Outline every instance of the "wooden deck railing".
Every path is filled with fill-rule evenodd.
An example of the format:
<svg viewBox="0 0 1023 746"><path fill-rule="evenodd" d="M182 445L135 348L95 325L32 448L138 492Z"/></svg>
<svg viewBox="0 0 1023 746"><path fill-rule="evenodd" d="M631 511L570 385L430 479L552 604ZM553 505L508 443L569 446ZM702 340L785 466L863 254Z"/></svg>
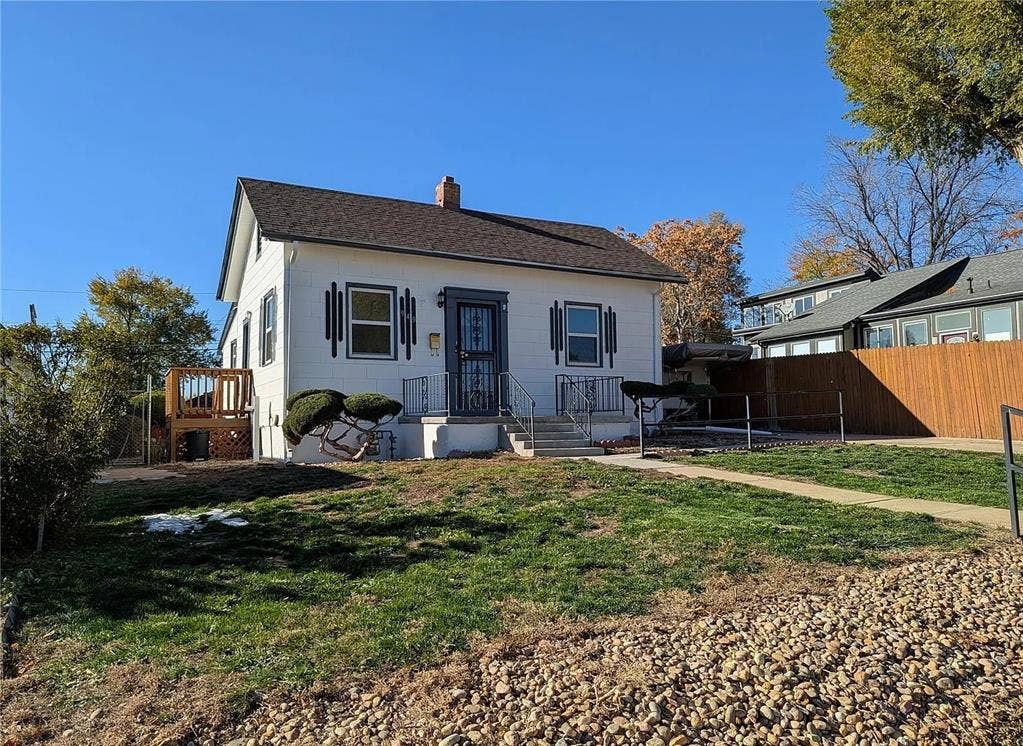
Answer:
<svg viewBox="0 0 1023 746"><path fill-rule="evenodd" d="M247 417L252 400L252 370L245 368L203 368L179 367L170 369L167 374L165 404L166 414L169 420L234 418Z"/></svg>

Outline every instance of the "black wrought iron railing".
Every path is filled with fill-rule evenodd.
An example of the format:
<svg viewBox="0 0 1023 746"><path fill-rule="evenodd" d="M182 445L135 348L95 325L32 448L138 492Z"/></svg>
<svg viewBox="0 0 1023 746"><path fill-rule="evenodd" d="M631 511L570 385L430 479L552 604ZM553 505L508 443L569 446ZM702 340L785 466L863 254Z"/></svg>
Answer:
<svg viewBox="0 0 1023 746"><path fill-rule="evenodd" d="M567 416L581 433L586 436L587 440L592 444L592 427L593 401L583 389L570 380L566 380L562 382L559 414Z"/></svg>
<svg viewBox="0 0 1023 746"><path fill-rule="evenodd" d="M559 374L555 375L555 412L560 415L566 414L566 404L580 392L590 400L590 413L625 413L625 401L620 386L623 380L622 376L597 376Z"/></svg>
<svg viewBox="0 0 1023 746"><path fill-rule="evenodd" d="M508 413L524 430L528 435L531 446L534 440L534 424L536 403L517 379L509 372L505 372L501 374L503 380L501 384L502 403L500 408L502 414Z"/></svg>
<svg viewBox="0 0 1023 746"><path fill-rule="evenodd" d="M411 416L434 415L450 415L449 398L449 375L447 371L403 380L403 414Z"/></svg>

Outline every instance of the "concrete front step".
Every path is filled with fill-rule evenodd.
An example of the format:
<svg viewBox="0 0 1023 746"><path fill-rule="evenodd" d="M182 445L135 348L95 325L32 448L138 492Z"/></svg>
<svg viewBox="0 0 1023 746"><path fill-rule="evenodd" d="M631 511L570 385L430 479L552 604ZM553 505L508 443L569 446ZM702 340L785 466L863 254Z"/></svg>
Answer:
<svg viewBox="0 0 1023 746"><path fill-rule="evenodd" d="M604 449L599 447L579 447L557 448L545 448L527 449L525 454L540 457L566 457L587 456L604 455Z"/></svg>
<svg viewBox="0 0 1023 746"><path fill-rule="evenodd" d="M577 430L575 426L572 422L565 423L555 422L557 423L537 422L534 425L534 433L561 432L572 432ZM512 425L504 425L505 429L509 434L526 433L526 429L516 424Z"/></svg>
<svg viewBox="0 0 1023 746"><path fill-rule="evenodd" d="M542 439L538 438L534 441L527 440L513 441L513 447L531 450L538 448L542 449L559 448L577 448L582 447L586 448L590 447L590 443L584 437L578 438L550 439Z"/></svg>
<svg viewBox="0 0 1023 746"><path fill-rule="evenodd" d="M548 431L534 430L534 439L539 441L548 440L579 439L585 440L585 437L577 431ZM525 442L530 440L529 434L524 432L514 432L509 434L509 440L520 442Z"/></svg>

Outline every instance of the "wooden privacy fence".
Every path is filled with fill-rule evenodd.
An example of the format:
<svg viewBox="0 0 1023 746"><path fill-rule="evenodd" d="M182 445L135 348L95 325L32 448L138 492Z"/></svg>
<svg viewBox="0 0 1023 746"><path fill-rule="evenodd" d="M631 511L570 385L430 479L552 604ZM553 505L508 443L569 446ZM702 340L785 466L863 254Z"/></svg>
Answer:
<svg viewBox="0 0 1023 746"><path fill-rule="evenodd" d="M770 412L780 417L799 414L810 415L815 404L793 393L810 390L839 390L843 392L846 430L854 433L979 438L1001 438L1000 405L1023 407L1023 341L1005 342L980 342L862 350L791 357L751 360L710 371L711 382L720 393L775 392ZM800 430L835 430L835 424L809 420L798 421Z"/></svg>

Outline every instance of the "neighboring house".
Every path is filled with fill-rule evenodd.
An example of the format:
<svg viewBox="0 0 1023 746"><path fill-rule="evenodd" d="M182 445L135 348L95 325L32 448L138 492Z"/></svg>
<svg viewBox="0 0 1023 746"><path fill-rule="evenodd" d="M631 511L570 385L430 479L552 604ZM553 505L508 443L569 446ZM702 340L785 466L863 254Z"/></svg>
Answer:
<svg viewBox="0 0 1023 746"><path fill-rule="evenodd" d="M217 297L232 304L220 344L224 366L252 367L262 455L284 456L285 448L280 427L288 394L308 388L332 388L348 393L373 390L403 401L404 415L392 425L402 457L442 456L452 451L493 449L502 444L542 454L589 445L588 438L617 438L636 428L616 386L620 378L661 381L660 284L681 281L680 276L625 240L601 227L503 215L461 208L459 184L447 176L437 185L435 205L245 178L238 179ZM534 444L526 434L531 410L537 418L569 414L576 419L535 423ZM314 460L317 444L309 437L295 451L295 460ZM595 412L580 411L588 400Z"/></svg>
<svg viewBox="0 0 1023 746"><path fill-rule="evenodd" d="M736 338L759 347L761 354L769 357L806 354L865 348L878 348L975 341L999 341L1023 338L1023 249L981 256L965 257L870 278L864 277L823 302L815 302L812 308L783 321L760 329L736 329ZM794 294L786 291L785 296L790 299Z"/></svg>
<svg viewBox="0 0 1023 746"><path fill-rule="evenodd" d="M732 330L735 344L748 345L762 332L810 311L817 306L838 295L856 286L862 285L878 278L879 274L870 269L833 277L821 278L748 296L739 302L739 326ZM760 346L753 345L753 357L760 357ZM824 349L820 351L836 351Z"/></svg>

